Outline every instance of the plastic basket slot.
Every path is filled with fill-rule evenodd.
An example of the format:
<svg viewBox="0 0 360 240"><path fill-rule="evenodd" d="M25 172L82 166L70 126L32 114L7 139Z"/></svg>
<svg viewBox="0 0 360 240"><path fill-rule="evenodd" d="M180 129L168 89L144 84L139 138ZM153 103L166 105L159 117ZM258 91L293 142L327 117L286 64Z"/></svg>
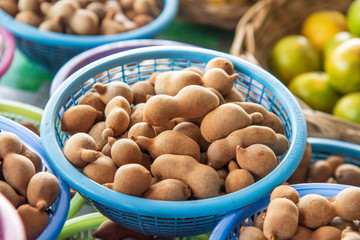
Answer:
<svg viewBox="0 0 360 240"><path fill-rule="evenodd" d="M172 69L171 59L163 58L155 58L157 59L148 60L144 60L142 63L146 64L151 63L153 63L156 70L157 71L162 71L167 70L167 71Z"/></svg>
<svg viewBox="0 0 360 240"><path fill-rule="evenodd" d="M75 103L76 102L73 96L74 95L70 95L65 102L66 103L62 105L64 106L60 109L60 115L61 113L60 117L61 117L64 111L69 108L73 106Z"/></svg>
<svg viewBox="0 0 360 240"><path fill-rule="evenodd" d="M93 92L94 91L92 87L95 81L95 78L90 78L89 80L85 81L83 85L82 86L82 92L83 90L82 94L84 95L89 92Z"/></svg>
<svg viewBox="0 0 360 240"><path fill-rule="evenodd" d="M105 82L106 80L108 81L109 79L107 71L103 71L105 72L97 73L94 77L94 85L97 82Z"/></svg>
<svg viewBox="0 0 360 240"><path fill-rule="evenodd" d="M123 72L123 68L121 67L117 67L110 69L108 72L108 77L110 81L114 81L122 79L123 80L126 82L127 81L123 79L124 74Z"/></svg>
<svg viewBox="0 0 360 240"><path fill-rule="evenodd" d="M186 59L178 58L173 58L175 59L171 59L172 66L173 66L171 70L183 69L188 67L191 66L191 61Z"/></svg>
<svg viewBox="0 0 360 240"><path fill-rule="evenodd" d="M69 137L68 136L65 132L61 131L61 122L60 124L61 115L56 121L55 125L56 127L55 132L57 140L58 141L60 145L59 146L62 150L64 145L65 140ZM59 114L60 116L60 113Z"/></svg>
<svg viewBox="0 0 360 240"><path fill-rule="evenodd" d="M154 71L154 69L146 69L142 70L139 79L140 77L141 81L143 81L149 79L150 77Z"/></svg>

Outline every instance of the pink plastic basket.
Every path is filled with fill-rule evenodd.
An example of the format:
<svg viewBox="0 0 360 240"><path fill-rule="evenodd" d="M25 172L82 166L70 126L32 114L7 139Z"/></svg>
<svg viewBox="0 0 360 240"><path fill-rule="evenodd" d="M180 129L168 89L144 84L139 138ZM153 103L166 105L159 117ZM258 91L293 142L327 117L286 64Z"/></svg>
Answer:
<svg viewBox="0 0 360 240"><path fill-rule="evenodd" d="M5 240L25 240L26 238L25 230L22 222L21 219L13 205L0 193L0 239Z"/></svg>
<svg viewBox="0 0 360 240"><path fill-rule="evenodd" d="M3 52L1 53L0 54L0 78L4 75L10 66L13 59L14 54L15 50L15 41L13 35L2 27L0 27L0 35L3 41L1 42L0 40L0 45L4 44L2 45L4 46L0 46L0 49L3 48Z"/></svg>

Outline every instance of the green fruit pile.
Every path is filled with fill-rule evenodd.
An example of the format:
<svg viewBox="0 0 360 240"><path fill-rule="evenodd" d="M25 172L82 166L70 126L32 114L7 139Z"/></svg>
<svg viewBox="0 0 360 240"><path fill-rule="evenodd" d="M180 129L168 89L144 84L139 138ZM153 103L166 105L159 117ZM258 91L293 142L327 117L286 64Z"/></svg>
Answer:
<svg viewBox="0 0 360 240"><path fill-rule="evenodd" d="M287 86L293 94L302 100L311 107L316 110L331 113L340 118L360 124L360 0L355 0L350 6L346 15L338 11L330 10L323 10L315 12L308 16L302 24L301 34L295 35L289 35L282 38L276 43L272 50L269 61L269 70L273 74Z"/></svg>

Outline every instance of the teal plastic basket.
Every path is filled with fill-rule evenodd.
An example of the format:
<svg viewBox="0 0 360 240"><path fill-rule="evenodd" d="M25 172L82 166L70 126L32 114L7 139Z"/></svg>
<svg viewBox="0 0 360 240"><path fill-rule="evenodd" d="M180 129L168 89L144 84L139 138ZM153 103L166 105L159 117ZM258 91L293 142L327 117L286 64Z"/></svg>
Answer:
<svg viewBox="0 0 360 240"><path fill-rule="evenodd" d="M213 231L209 239L210 240L235 240L239 239L241 226L252 226L254 220L258 215L266 210L270 201L270 195L260 200L249 205L232 212L228 213L219 223ZM308 194L318 194L325 197L331 197L336 195L342 190L353 186L346 185L326 183L310 183L306 184L302 184L290 185L296 189L301 197Z"/></svg>
<svg viewBox="0 0 360 240"><path fill-rule="evenodd" d="M320 138L308 138L308 142L311 144L312 150L312 162L322 159L326 159L328 157L333 155L337 155L342 157L346 163L350 163L355 165L360 166L360 145L343 141L330 139Z"/></svg>
<svg viewBox="0 0 360 240"><path fill-rule="evenodd" d="M15 122L7 118L0 116L0 131L5 132L11 132L17 135L21 140L29 149L37 154L41 158L43 165L43 171L47 171L53 174L58 178L60 185L60 192L58 197L55 202L50 208L51 212L50 217L50 222L48 226L38 238L40 240L44 240L55 239L59 234L66 220L69 208L70 198L70 189L68 184L63 180L59 176L49 164L48 159L44 151L39 137L32 132L26 128Z"/></svg>
<svg viewBox="0 0 360 240"><path fill-rule="evenodd" d="M163 9L159 16L150 23L141 27L130 31L112 35L80 36L46 31L42 31L35 27L18 21L7 13L0 9L0 25L10 31L15 37L17 48L32 61L37 63L47 70L55 72L64 64L74 56L88 49L108 43L124 40L152 38L166 28L176 16L178 9L178 0L164 0Z"/></svg>
<svg viewBox="0 0 360 240"><path fill-rule="evenodd" d="M149 235L174 237L198 235L209 232L214 228L219 220L228 212L251 203L270 193L273 188L282 183L293 173L300 162L304 152L306 140L306 123L300 107L294 97L284 85L269 73L257 66L237 57L225 53L201 48L180 46L155 46L130 50L108 56L94 62L82 68L70 76L53 94L45 107L40 130L43 145L50 159L50 163L58 173L103 215L125 227ZM280 117L285 126L285 135L289 141L289 149L284 155L280 156L280 163L276 169L265 177L252 185L237 192L209 199L176 202L172 201L161 201L145 199L122 194L104 187L89 179L79 171L63 156L62 149L65 141L69 136L61 131L60 120L64 111L77 104L79 98L88 92L93 91L92 86L98 82L124 81L130 85L148 78L153 72L171 70L179 70L193 65L204 69L207 62L215 57L222 57L230 60L234 65L235 71L240 74L234 86L245 96L246 100L259 103Z"/></svg>
<svg viewBox="0 0 360 240"><path fill-rule="evenodd" d="M312 150L312 163L334 155L337 155L342 157L346 163L354 164L360 167L360 145L342 141L322 138L308 138L307 141L311 144ZM245 219L255 219L249 216L256 216L257 213L266 209L269 202L269 196L249 206L232 212L224 217L214 230L211 236L210 240L239 239L239 229L244 223ZM299 184L294 186L302 196L309 193L316 193L328 197L332 195L336 195L336 193L349 186L337 184Z"/></svg>

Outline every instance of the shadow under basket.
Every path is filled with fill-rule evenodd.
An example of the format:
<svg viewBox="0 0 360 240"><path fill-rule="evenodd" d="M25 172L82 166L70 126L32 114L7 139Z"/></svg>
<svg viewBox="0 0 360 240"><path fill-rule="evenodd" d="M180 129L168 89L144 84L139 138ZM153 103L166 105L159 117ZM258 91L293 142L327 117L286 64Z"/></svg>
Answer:
<svg viewBox="0 0 360 240"><path fill-rule="evenodd" d="M200 235L211 231L225 214L260 199L271 192L273 188L286 181L289 176L293 173L300 162L304 152L306 141L306 130L305 121L299 105L293 96L284 85L270 74L259 67L240 58L221 52L201 48L182 46L155 46L129 50L100 59L82 68L68 78L51 97L44 111L40 130L43 145L50 158L51 165L62 177L66 181L103 215L125 227L149 235L175 237ZM106 83L114 81L123 81L130 85L148 79L153 72L180 70L194 65L204 70L207 62L216 57L222 57L230 60L239 76L235 84L236 89L242 93L246 101L256 102L277 115L283 121L285 128L285 135L289 142L289 148L286 153L280 156L280 163L274 171L252 185L239 191L221 196L207 199L184 201L162 201L146 199L123 194L104 187L89 179L73 166L65 157L62 151L64 143L69 137L66 133L61 131L60 118L66 110L78 103L79 99L85 94L93 91L92 86L96 83Z"/></svg>

